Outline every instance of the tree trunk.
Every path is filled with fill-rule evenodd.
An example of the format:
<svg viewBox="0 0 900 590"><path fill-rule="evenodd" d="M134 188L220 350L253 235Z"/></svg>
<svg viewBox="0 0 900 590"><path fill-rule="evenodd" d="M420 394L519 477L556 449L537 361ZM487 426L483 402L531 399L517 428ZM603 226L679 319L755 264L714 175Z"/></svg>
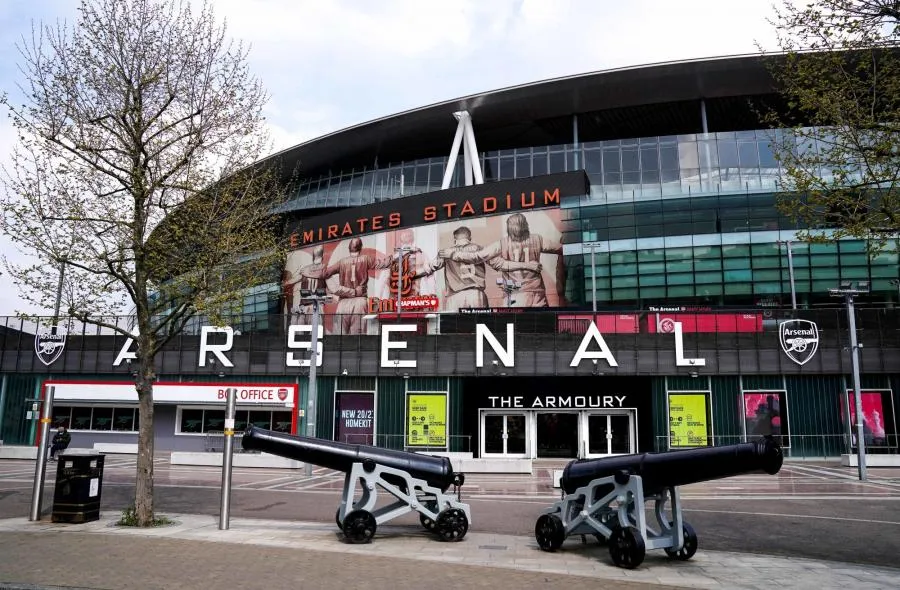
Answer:
<svg viewBox="0 0 900 590"><path fill-rule="evenodd" d="M153 494L154 454L154 437L153 372L152 367L148 361L140 359L141 368L136 378L136 388L138 393L140 418L136 472L135 499L135 514L139 528L152 526L154 519Z"/></svg>

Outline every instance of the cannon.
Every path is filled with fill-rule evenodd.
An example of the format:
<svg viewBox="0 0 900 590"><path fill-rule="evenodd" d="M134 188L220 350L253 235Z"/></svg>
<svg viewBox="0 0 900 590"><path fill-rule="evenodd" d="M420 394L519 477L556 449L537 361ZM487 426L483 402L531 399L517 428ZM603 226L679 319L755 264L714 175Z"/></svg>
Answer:
<svg viewBox="0 0 900 590"><path fill-rule="evenodd" d="M335 515L336 523L347 541L353 543L369 543L374 536L378 525L413 511L419 512L421 525L444 541L460 541L465 535L471 522L470 506L460 502L460 491L465 479L464 474L455 472L449 458L364 445L350 444L277 432L249 425L242 438L242 447L247 450L256 450L343 472L345 476L340 506ZM397 501L375 509L379 488L393 496ZM357 485L362 489L357 499Z"/></svg>
<svg viewBox="0 0 900 590"><path fill-rule="evenodd" d="M543 551L557 551L571 535L593 535L601 543L607 543L611 559L616 566L628 569L636 568L642 563L648 549L663 549L668 556L680 560L689 560L699 547L697 535L692 526L683 520L678 486L759 472L775 475L783 464L783 452L779 445L770 435L750 442L707 448L696 448L656 453L642 453L587 460L573 460L566 465L560 479L561 499L540 513L535 526L535 539ZM650 527L645 511L645 502L655 501L654 511L657 527ZM667 514L666 505L669 501L671 515Z"/></svg>

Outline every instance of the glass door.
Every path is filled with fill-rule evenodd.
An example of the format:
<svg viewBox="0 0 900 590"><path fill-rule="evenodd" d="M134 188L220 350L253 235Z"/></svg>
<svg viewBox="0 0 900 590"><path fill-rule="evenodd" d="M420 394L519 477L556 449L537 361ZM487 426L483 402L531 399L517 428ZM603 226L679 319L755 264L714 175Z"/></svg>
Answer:
<svg viewBox="0 0 900 590"><path fill-rule="evenodd" d="M526 427L527 422L524 414L486 414L482 415L482 454L513 455L525 455L527 438Z"/></svg>
<svg viewBox="0 0 900 590"><path fill-rule="evenodd" d="M595 457L618 454L630 454L635 452L634 412L620 413L587 413L585 417L586 425L586 444L588 457Z"/></svg>

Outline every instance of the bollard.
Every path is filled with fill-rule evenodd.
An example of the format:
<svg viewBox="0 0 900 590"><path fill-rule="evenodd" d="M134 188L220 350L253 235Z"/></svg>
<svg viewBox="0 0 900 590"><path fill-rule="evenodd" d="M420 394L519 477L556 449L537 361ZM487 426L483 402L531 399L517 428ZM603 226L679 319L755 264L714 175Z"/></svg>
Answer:
<svg viewBox="0 0 900 590"><path fill-rule="evenodd" d="M46 462L51 422L52 405L55 386L48 386L42 408L42 416L40 420L40 438L38 451L36 461L30 514L29 521L36 521L40 520L42 504L42 498L45 478Z"/></svg>
<svg viewBox="0 0 900 590"><path fill-rule="evenodd" d="M233 443L234 437L236 388L228 388L227 395L224 432L223 465L221 489L221 502L220 509L219 530L225 530L229 529L232 470Z"/></svg>

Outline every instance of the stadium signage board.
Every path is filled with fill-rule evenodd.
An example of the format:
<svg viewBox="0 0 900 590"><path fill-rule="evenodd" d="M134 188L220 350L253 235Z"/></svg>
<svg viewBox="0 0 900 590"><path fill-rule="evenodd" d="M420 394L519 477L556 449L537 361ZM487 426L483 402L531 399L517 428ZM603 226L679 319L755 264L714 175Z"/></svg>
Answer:
<svg viewBox="0 0 900 590"><path fill-rule="evenodd" d="M515 341L514 324L506 323L506 335L496 335L484 324L478 323L475 327L474 349L476 367L485 367L485 345L489 346L496 357L492 364L501 364L506 367L515 367ZM383 368L415 368L418 364L416 359L400 359L396 351L406 349L408 344L400 333L416 333L420 328L415 324L382 325L379 340L379 366ZM212 355L224 367L235 366L226 354L232 350L236 335L231 327L202 326L199 345L198 366L203 368ZM569 364L570 367L578 367L582 362L589 361L594 364L601 360L611 367L617 367L618 363L597 325L591 321ZM285 362L285 367L309 367L311 363L309 352L313 345L311 339L312 325L298 324L289 326L287 336ZM676 366L699 367L706 366L705 358L685 358L684 353L682 322L675 322L673 331ZM322 366L325 354L324 345L327 340L321 323L317 325L316 352L316 366ZM136 359L136 352L131 350L134 344L133 338L128 338L112 364L116 366L129 359ZM213 333L225 334L225 343L211 343L209 337Z"/></svg>
<svg viewBox="0 0 900 590"><path fill-rule="evenodd" d="M584 170L460 187L394 199L384 202L349 208L301 221L288 229L290 248L300 248L319 243L403 228L476 217L554 207L559 207L563 198L588 194L589 190L588 178Z"/></svg>

